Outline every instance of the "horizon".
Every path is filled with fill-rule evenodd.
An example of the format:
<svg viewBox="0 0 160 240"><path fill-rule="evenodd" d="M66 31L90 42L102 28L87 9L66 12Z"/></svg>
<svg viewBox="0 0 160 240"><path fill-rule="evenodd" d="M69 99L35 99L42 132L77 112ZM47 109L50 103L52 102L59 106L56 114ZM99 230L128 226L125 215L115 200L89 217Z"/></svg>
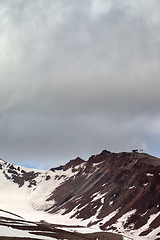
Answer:
<svg viewBox="0 0 160 240"><path fill-rule="evenodd" d="M136 150L136 153L141 154L147 154L153 157L157 157L155 158L160 159L160 156L156 156L155 154L147 153L149 152L144 152L143 149L133 149L129 151L119 151L117 152L111 151L107 149L104 149L99 152L94 154L92 154L86 158L82 158L81 156L76 156L75 158L69 159L65 161L61 162L61 164L57 165L51 165L47 168L45 168L45 165L42 161L41 165L37 164L39 165L34 165L31 161L27 161L29 162L23 164L23 165L15 163L11 161L7 161L6 159L0 158L0 160L16 165L20 166L21 167L32 169L43 170L51 170L49 169L57 167L61 166L66 165L69 161L74 160L79 157L80 158L86 162L90 159L89 158L95 155L99 155L100 154L104 151L110 151L108 152L117 154L122 153L133 153L134 150Z"/></svg>

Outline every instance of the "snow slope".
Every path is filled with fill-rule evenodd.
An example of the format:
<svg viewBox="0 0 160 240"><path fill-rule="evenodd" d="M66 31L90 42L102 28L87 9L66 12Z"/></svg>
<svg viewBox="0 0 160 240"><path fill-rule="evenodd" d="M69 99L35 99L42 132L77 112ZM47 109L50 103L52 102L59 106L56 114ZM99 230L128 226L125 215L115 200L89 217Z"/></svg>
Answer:
<svg viewBox="0 0 160 240"><path fill-rule="evenodd" d="M54 202L54 200L46 202L46 200L54 190L70 177L74 175L70 169L66 171L64 175L62 170L58 170L54 172L50 171L38 170L21 167L19 171L21 173L22 171L29 172L33 171L34 172L38 172L39 174L34 180L36 181L36 185L31 188L28 188L29 183L25 182L21 188L18 184L14 184L10 179L6 179L6 175L11 178L12 173L8 173L8 167L9 163L5 163L4 161L0 160L0 162L3 166L3 171L0 171L0 209L14 213L21 216L26 219L32 221L36 221L43 220L47 221L51 223L71 224L77 224L80 222L75 220L66 218L60 214L50 214L44 211L51 206ZM49 180L45 180L47 176L51 176ZM19 167L14 165L15 169Z"/></svg>

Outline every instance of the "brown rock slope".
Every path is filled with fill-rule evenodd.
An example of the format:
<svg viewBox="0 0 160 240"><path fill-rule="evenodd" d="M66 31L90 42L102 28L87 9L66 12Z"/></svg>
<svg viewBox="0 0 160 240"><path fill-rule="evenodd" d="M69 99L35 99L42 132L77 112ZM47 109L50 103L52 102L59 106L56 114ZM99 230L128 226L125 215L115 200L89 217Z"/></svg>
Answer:
<svg viewBox="0 0 160 240"><path fill-rule="evenodd" d="M133 152L129 153L114 153L104 150L101 154L90 157L88 161L86 162L78 158L69 162L67 165L61 167L64 171L71 167L77 174L71 178L62 185L56 189L47 201L53 199L57 202L48 211L51 213L55 213L61 209L63 209L63 214L70 213L71 218L73 217L85 220L89 219L88 226L98 224L102 230L113 230L119 232L124 230L129 231L139 230L139 236L146 236L151 233L154 229L158 229L160 225L160 159L154 157L144 153Z"/></svg>

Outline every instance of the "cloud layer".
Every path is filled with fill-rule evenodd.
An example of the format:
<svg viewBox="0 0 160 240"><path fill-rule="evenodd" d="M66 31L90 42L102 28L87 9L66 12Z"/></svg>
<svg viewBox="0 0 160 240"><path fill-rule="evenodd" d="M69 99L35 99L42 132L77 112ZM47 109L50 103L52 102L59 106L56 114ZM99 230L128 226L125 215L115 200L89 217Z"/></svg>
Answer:
<svg viewBox="0 0 160 240"><path fill-rule="evenodd" d="M19 0L15 1L5 0L0 2L0 56L0 135L1 157L19 164L37 166L46 168L59 165L66 162L70 159L79 156L86 158L100 151L105 148L112 151L129 151L133 148L142 148L151 154L160 155L160 116L159 107L160 99L159 95L160 83L159 79L160 73L160 36L158 32L160 25L160 18L159 14L160 4L159 0L143 0L139 1L115 0L102 1L92 0L81 1L65 0L39 0L31 1Z"/></svg>

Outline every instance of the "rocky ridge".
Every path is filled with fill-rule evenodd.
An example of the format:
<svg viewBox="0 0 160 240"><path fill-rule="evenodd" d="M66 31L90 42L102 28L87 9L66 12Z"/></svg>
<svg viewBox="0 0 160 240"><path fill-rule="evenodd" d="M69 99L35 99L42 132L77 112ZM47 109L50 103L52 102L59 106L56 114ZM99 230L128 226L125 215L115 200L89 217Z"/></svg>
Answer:
<svg viewBox="0 0 160 240"><path fill-rule="evenodd" d="M104 149L100 154L91 156L87 162L78 157L65 165L57 168L53 168L49 171L39 171L26 169L0 160L0 169L6 180L17 185L19 189L29 189L30 199L30 203L34 209L44 211L52 215L59 214L69 219L76 220L90 227L96 227L102 230L126 235L135 239L160 239L160 159L149 155L145 153L132 152L112 153Z"/></svg>

